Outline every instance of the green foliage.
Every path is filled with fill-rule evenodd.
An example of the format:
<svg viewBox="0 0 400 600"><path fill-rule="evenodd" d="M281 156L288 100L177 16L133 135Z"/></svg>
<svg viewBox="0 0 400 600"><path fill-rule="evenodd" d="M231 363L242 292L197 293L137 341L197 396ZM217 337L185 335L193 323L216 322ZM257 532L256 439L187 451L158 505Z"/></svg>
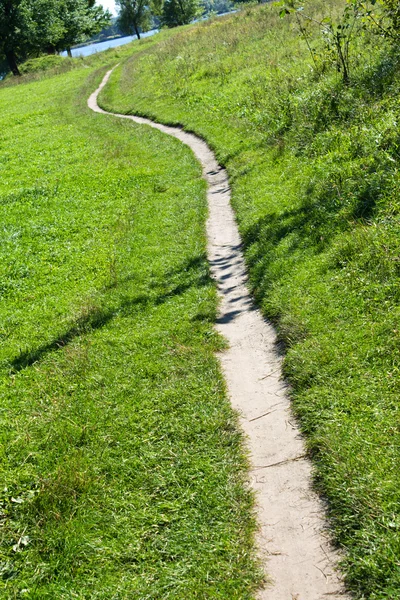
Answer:
<svg viewBox="0 0 400 600"><path fill-rule="evenodd" d="M4 598L61 599L74 598L194 598L249 599L259 579L253 562L251 498L244 480L245 459L236 418L229 404L215 353L223 344L213 328L217 307L216 289L208 271L204 226L207 210L202 171L189 150L179 142L147 128L88 111L85 100L104 76L105 62L119 59L115 52L76 62L85 67L25 84L29 76L0 85L0 210L2 222L0 252L0 449L0 596ZM156 42L147 40L119 53L138 52Z"/></svg>
<svg viewBox="0 0 400 600"><path fill-rule="evenodd" d="M371 31L380 36L398 43L400 32L400 6L398 0L371 0L370 3L360 3L363 9L365 22Z"/></svg>
<svg viewBox="0 0 400 600"><path fill-rule="evenodd" d="M104 28L96 35L91 37L90 40L91 43L101 42L110 39L121 37L122 33L119 28L117 24L117 17L113 17L111 20L110 25Z"/></svg>
<svg viewBox="0 0 400 600"><path fill-rule="evenodd" d="M175 27L181 25L188 24L201 14L202 10L200 0L164 0L161 15L161 23L168 27Z"/></svg>
<svg viewBox="0 0 400 600"><path fill-rule="evenodd" d="M0 58L5 57L11 70L14 75L19 75L18 63L33 55L36 56L42 52L53 53L66 49L98 32L110 21L111 15L98 6L94 6L93 0L4 0L0 5Z"/></svg>
<svg viewBox="0 0 400 600"><path fill-rule="evenodd" d="M317 71L305 40L293 25L295 16L280 20L276 5L248 8L237 14L183 30L118 69L100 98L103 107L120 112L137 112L167 123L178 123L206 138L230 173L233 201L245 247L252 288L265 314L275 322L285 354L284 369L291 386L293 402L314 461L316 485L328 503L333 535L344 553L343 565L348 585L358 599L379 600L397 598L400 587L399 565L400 461L399 403L400 223L399 129L400 53L390 39L365 34L352 37L350 86L324 59L326 49L319 25L328 14L336 25L342 18L345 3L310 2L308 35L318 66Z"/></svg>
<svg viewBox="0 0 400 600"><path fill-rule="evenodd" d="M350 82L351 59L350 52L353 44L353 40L363 32L363 18L365 14L364 5L358 0L349 0L339 17L333 18L327 14L320 20L315 19L304 12L305 4L293 0L287 3L283 2L278 3L281 18L287 15L294 15L300 33L305 41L317 71L322 67L318 63L318 55L312 47L310 25L315 24L319 27L324 44L322 58L324 63L333 63L342 75L343 81L347 86Z"/></svg>
<svg viewBox="0 0 400 600"><path fill-rule="evenodd" d="M347 86L350 82L350 76L352 59L351 53L356 54L356 39L367 34L374 34L396 43L399 39L400 25L400 3L396 0L347 0L343 10L333 18L328 13L319 21L304 12L312 3L282 0L276 3L280 10L280 16L294 15L298 29L308 48L317 72L321 72L327 63L335 64L337 71L342 73L343 81ZM313 36L311 29L313 24L317 24L325 44L320 56L311 42Z"/></svg>
<svg viewBox="0 0 400 600"><path fill-rule="evenodd" d="M54 46L57 51L68 50L74 45L79 43L99 32L111 22L111 14L100 6L96 6L91 0L58 0L58 15L63 27L63 33L57 40Z"/></svg>
<svg viewBox="0 0 400 600"><path fill-rule="evenodd" d="M140 30L145 31L150 29L152 22L152 11L151 6L147 0L116 0L116 3L119 8L119 13L117 23L120 30L127 35L131 35L136 34L139 40L140 38Z"/></svg>
<svg viewBox="0 0 400 600"><path fill-rule="evenodd" d="M53 0L25 0L22 5L24 12L24 21L23 25L24 29L24 57L33 53L39 53L43 51L52 51L63 34L65 29L63 21L59 14L60 8L60 2Z"/></svg>
<svg viewBox="0 0 400 600"><path fill-rule="evenodd" d="M25 39L24 33L26 29L25 26L25 13L23 0L6 0L0 3L0 58L6 60L10 69L15 76L19 74L16 58L18 52L23 52Z"/></svg>

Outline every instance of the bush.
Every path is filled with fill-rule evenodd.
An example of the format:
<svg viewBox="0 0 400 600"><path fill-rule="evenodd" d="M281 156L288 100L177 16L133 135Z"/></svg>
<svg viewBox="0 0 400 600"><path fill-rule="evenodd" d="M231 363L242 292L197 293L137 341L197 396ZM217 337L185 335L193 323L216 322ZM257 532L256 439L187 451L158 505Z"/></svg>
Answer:
<svg viewBox="0 0 400 600"><path fill-rule="evenodd" d="M70 60L70 59L57 55L49 55L36 58L29 59L20 66L20 70L21 74L25 74L34 73L45 71L52 69L56 67L64 67Z"/></svg>

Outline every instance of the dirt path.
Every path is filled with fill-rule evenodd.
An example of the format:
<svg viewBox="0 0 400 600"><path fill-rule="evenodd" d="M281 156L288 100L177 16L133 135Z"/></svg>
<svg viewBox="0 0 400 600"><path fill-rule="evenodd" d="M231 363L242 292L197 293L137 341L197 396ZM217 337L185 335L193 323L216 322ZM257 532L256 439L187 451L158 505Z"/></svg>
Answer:
<svg viewBox="0 0 400 600"><path fill-rule="evenodd" d="M208 185L209 218L207 224L209 262L222 299L217 327L220 332L229 342L230 348L220 356L233 406L240 412L243 429L247 433L252 465L251 484L256 491L260 529L258 542L271 583L257 595L260 600L342 600L346 598L334 566L337 558L331 549L324 530L324 517L320 502L310 487L310 464L305 458L304 446L290 411L289 400L282 381L280 360L274 350L275 333L255 308L246 286L246 275L239 234L230 202L230 192L227 172L218 165L213 153L202 140L177 128L165 126L140 117L115 115L148 125L177 138L190 147L200 162ZM106 114L97 104L97 96L110 77L111 70L88 100L88 106L94 111Z"/></svg>

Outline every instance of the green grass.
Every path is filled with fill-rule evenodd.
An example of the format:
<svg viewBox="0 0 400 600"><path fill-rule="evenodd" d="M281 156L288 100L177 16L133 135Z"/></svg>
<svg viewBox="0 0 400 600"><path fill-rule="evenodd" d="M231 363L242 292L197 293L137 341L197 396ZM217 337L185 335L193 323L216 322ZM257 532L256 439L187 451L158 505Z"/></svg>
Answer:
<svg viewBox="0 0 400 600"><path fill-rule="evenodd" d="M293 403L315 464L315 484L328 503L331 527L336 542L344 551L343 565L348 585L356 597L378 600L400 598L399 362L400 230L399 177L400 55L380 38L357 35L351 50L351 85L346 87L328 61L317 31L312 31L313 45L321 57L319 74L315 72L306 46L290 19L279 20L277 6L247 8L244 12L183 30L119 66L99 101L108 110L146 115L167 123L179 123L206 139L230 173L233 201L245 247L253 291L265 314L275 322L285 350L284 370L292 389ZM312 2L307 9L315 15L337 14L341 4Z"/></svg>
<svg viewBox="0 0 400 600"><path fill-rule="evenodd" d="M161 133L89 111L85 101L101 80L106 62L116 62L117 52L82 61L71 71L56 75L50 71L0 85L0 297L0 429L1 451L0 506L0 597L9 599L136 598L250 598L260 579L254 559L252 498L245 482L246 462L236 417L230 406L215 353L224 344L213 329L217 300L206 262L204 222L206 215L205 185L199 165L185 146Z"/></svg>

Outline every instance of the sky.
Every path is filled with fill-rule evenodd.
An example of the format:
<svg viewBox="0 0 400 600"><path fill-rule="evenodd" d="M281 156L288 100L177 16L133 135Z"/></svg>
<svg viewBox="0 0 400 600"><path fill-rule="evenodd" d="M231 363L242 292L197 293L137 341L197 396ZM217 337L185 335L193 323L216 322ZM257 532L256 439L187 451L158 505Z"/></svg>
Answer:
<svg viewBox="0 0 400 600"><path fill-rule="evenodd" d="M114 0L97 0L97 4L103 5L104 8L109 9L112 14L115 15L116 15L116 9Z"/></svg>

